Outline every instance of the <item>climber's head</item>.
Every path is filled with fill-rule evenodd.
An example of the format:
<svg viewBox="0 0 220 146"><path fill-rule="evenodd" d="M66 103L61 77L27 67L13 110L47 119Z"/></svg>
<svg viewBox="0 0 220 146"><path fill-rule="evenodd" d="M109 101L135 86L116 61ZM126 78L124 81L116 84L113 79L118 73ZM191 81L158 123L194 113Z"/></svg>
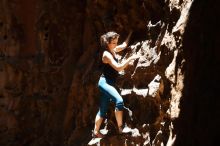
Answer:
<svg viewBox="0 0 220 146"><path fill-rule="evenodd" d="M118 39L120 35L115 32L111 32L113 31L109 32L108 32L100 37L100 41L102 48L106 49L110 49L110 50L116 47L118 42Z"/></svg>

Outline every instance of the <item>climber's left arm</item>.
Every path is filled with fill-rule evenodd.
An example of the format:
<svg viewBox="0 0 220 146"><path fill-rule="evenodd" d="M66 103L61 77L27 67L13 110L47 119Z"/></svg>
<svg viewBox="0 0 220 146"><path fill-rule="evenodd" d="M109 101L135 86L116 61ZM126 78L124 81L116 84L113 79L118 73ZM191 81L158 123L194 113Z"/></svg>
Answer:
<svg viewBox="0 0 220 146"><path fill-rule="evenodd" d="M115 47L114 50L115 52L119 52L123 50L127 47L127 43L125 42L123 42L123 43Z"/></svg>
<svg viewBox="0 0 220 146"><path fill-rule="evenodd" d="M127 47L129 41L132 33L132 31L130 31L125 41L121 44L115 47L114 50L115 52L119 52L123 50Z"/></svg>

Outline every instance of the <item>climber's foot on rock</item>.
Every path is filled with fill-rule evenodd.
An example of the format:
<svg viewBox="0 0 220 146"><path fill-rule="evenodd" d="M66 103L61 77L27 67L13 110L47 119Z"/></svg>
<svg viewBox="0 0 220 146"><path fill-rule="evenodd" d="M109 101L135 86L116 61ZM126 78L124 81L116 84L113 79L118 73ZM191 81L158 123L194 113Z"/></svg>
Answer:
<svg viewBox="0 0 220 146"><path fill-rule="evenodd" d="M119 127L119 134L127 134L132 133L132 129L125 125L123 125Z"/></svg>
<svg viewBox="0 0 220 146"><path fill-rule="evenodd" d="M97 132L93 132L92 137L95 138L104 138L106 136L102 134L103 133Z"/></svg>

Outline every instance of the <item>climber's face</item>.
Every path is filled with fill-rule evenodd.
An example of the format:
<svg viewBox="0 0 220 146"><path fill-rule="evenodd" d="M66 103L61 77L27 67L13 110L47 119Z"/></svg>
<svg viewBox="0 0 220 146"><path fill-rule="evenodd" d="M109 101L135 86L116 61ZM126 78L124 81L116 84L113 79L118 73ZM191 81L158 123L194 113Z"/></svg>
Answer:
<svg viewBox="0 0 220 146"><path fill-rule="evenodd" d="M117 45L118 41L118 37L113 39L109 42L111 43L108 43L108 46L109 50L113 50Z"/></svg>

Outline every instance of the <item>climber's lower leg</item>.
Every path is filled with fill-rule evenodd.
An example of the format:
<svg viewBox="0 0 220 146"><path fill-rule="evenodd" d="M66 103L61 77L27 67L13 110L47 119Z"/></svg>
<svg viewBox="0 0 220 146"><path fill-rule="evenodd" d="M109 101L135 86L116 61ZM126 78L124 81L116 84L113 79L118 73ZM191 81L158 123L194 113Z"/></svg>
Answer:
<svg viewBox="0 0 220 146"><path fill-rule="evenodd" d="M123 111L121 110L122 111L116 110L115 111L115 115L118 127L121 127L123 124Z"/></svg>
<svg viewBox="0 0 220 146"><path fill-rule="evenodd" d="M101 124L102 124L103 118L101 117L97 114L95 119L95 123L94 132L95 133L99 132Z"/></svg>
<svg viewBox="0 0 220 146"><path fill-rule="evenodd" d="M97 113L95 120L95 124L93 134L94 137L99 138L103 138L104 136L104 135L100 133L100 127L104 118L102 117L98 114Z"/></svg>

